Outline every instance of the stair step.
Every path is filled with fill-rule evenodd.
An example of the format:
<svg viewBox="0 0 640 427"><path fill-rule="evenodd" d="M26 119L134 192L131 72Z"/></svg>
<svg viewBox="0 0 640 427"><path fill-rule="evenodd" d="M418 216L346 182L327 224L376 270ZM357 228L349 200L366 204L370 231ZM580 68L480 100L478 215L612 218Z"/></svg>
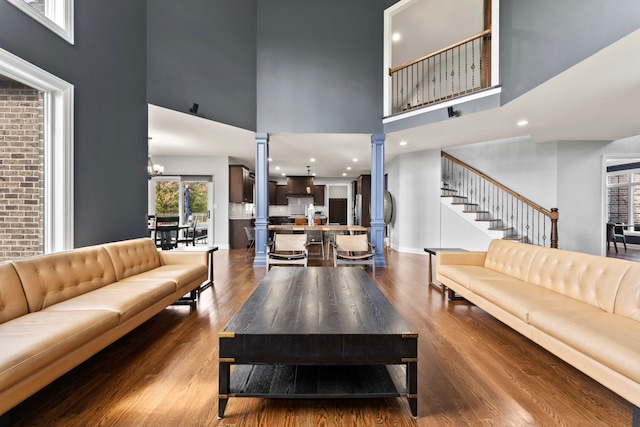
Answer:
<svg viewBox="0 0 640 427"><path fill-rule="evenodd" d="M489 227L488 230L495 231L506 231L512 229L512 227L499 227L495 226L497 227Z"/></svg>

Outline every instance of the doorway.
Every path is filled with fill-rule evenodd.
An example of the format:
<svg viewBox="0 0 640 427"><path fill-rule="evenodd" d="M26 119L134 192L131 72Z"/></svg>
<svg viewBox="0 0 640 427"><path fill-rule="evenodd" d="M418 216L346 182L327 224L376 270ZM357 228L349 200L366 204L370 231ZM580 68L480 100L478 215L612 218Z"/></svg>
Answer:
<svg viewBox="0 0 640 427"><path fill-rule="evenodd" d="M196 222L196 240L203 243L214 242L214 220L211 214L213 207L213 176L188 176L161 176L152 178L149 188L149 214L159 216L179 216L181 225Z"/></svg>
<svg viewBox="0 0 640 427"><path fill-rule="evenodd" d="M329 198L329 216L328 223L336 223L342 225L347 225L347 198Z"/></svg>

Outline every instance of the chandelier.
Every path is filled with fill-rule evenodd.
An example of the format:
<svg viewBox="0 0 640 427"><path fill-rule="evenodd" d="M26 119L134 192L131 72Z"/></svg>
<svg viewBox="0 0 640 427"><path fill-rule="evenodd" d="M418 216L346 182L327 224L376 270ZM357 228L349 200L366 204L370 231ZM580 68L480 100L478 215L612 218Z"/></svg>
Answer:
<svg viewBox="0 0 640 427"><path fill-rule="evenodd" d="M156 176L162 175L164 172L164 167L158 164L154 164L151 158L151 154L148 153L148 158L147 169L148 179L150 179ZM153 138L152 137L148 137L148 141L149 141Z"/></svg>
<svg viewBox="0 0 640 427"><path fill-rule="evenodd" d="M148 158L147 171L148 175L148 179L150 179L156 176L163 175L164 171L164 167L158 164L154 164L151 159L151 155L149 153Z"/></svg>

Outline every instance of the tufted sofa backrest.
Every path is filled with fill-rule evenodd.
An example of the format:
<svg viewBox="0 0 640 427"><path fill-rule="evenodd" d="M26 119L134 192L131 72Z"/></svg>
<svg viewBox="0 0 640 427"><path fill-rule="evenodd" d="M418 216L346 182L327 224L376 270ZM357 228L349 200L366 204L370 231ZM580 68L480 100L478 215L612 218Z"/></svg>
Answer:
<svg viewBox="0 0 640 427"><path fill-rule="evenodd" d="M517 278L523 281L527 281L528 276L534 258L540 248L539 246L519 243L512 241L500 239L491 240L485 259L485 267Z"/></svg>
<svg viewBox="0 0 640 427"><path fill-rule="evenodd" d="M115 274L112 262L105 249L99 246L92 246L68 251L20 259L12 262L22 284L30 312L38 311L55 304L115 282Z"/></svg>
<svg viewBox="0 0 640 427"><path fill-rule="evenodd" d="M159 254L154 242L149 238L141 238L137 239L129 240L118 242L110 243L102 245L106 250L112 260L117 280L121 280L131 276L145 272L158 267L161 265Z"/></svg>
<svg viewBox="0 0 640 427"><path fill-rule="evenodd" d="M19 317L28 313L28 307L26 298L19 278L12 264L8 262L0 264L0 324L13 319Z"/></svg>
<svg viewBox="0 0 640 427"><path fill-rule="evenodd" d="M535 284L552 290L580 301L590 304L608 312L614 312L614 305L619 285L632 264L627 261L582 253L541 247L534 260L530 273L528 281Z"/></svg>
<svg viewBox="0 0 640 427"><path fill-rule="evenodd" d="M564 250L548 248L505 240L493 240L489 247L485 262L485 267L516 277L522 280L554 291L577 300L590 304L608 312L614 312L619 286L634 264L628 261ZM632 294L635 285L635 298L636 304L640 301L640 293L637 280L634 285L629 285L625 292ZM633 311L632 307L622 302L617 305L628 311ZM640 308L636 305L636 314L640 317ZM638 277L640 271L630 276ZM629 277L626 281L633 281Z"/></svg>
<svg viewBox="0 0 640 427"><path fill-rule="evenodd" d="M622 280L616 298L614 309L614 313L621 315L640 321L640 263L633 263Z"/></svg>

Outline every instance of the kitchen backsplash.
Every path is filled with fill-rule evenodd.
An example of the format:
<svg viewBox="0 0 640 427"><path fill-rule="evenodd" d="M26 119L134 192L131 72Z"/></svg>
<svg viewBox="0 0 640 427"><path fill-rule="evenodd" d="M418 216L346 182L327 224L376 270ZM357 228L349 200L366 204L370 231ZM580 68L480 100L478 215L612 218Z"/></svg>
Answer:
<svg viewBox="0 0 640 427"><path fill-rule="evenodd" d="M252 218L254 215L254 205L249 203L229 203L229 218L231 219Z"/></svg>

